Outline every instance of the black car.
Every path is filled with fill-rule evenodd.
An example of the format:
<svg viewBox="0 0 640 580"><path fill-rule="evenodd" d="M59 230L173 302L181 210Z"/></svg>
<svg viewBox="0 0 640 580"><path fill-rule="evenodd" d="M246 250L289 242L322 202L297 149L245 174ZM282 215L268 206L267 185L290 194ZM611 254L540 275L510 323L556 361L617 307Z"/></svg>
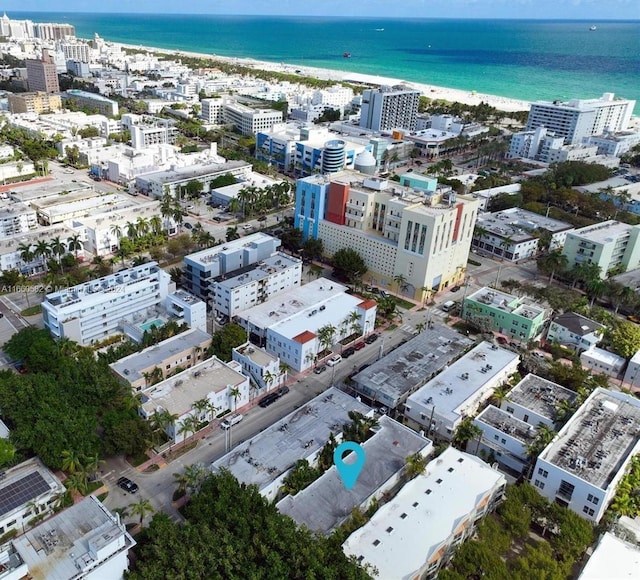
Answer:
<svg viewBox="0 0 640 580"><path fill-rule="evenodd" d="M120 477L117 482L117 484L121 489L135 495L139 488L137 484L131 480L125 477Z"/></svg>
<svg viewBox="0 0 640 580"><path fill-rule="evenodd" d="M343 358L347 358L355 354L356 351L355 350L353 347L349 347L343 351L342 356Z"/></svg>
<svg viewBox="0 0 640 580"><path fill-rule="evenodd" d="M323 365L318 367L317 366L314 370L315 375L316 374L320 374L326 371L327 369L326 365Z"/></svg>
<svg viewBox="0 0 640 580"><path fill-rule="evenodd" d="M279 388L277 392L278 397L280 397L290 392L290 390L288 386L284 386L280 388Z"/></svg>
<svg viewBox="0 0 640 580"><path fill-rule="evenodd" d="M269 406L275 402L279 397L279 395L275 393L271 393L262 398L259 404L260 407L265 408Z"/></svg>
<svg viewBox="0 0 640 580"><path fill-rule="evenodd" d="M367 344L371 344L377 340L378 339L378 335L374 333L368 336L364 339Z"/></svg>
<svg viewBox="0 0 640 580"><path fill-rule="evenodd" d="M262 222L266 221L267 220L267 216L260 216L257 221Z"/></svg>

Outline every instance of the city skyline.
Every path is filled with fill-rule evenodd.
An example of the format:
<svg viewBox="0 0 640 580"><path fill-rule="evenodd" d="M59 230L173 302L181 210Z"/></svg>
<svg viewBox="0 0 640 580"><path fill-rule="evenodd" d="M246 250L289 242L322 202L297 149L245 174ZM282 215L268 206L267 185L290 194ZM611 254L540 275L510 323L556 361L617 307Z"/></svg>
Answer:
<svg viewBox="0 0 640 580"><path fill-rule="evenodd" d="M56 13L138 13L163 14L254 15L340 17L433 18L545 19L596 20L640 20L640 0L611 0L605 3L593 0L408 0L399 6L382 0L357 0L348 6L336 0L327 0L302 6L292 0L283 0L275 6L266 0L222 0L214 6L205 0L195 0L188 11L183 5L176 9L175 3L165 0L118 0L109 3L107 7L88 6L85 0L68 0L61 9L52 11ZM29 7L32 13L52 12L51 3L47 0L34 0ZM6 11L24 11L24 4L15 0L8 0L2 9Z"/></svg>

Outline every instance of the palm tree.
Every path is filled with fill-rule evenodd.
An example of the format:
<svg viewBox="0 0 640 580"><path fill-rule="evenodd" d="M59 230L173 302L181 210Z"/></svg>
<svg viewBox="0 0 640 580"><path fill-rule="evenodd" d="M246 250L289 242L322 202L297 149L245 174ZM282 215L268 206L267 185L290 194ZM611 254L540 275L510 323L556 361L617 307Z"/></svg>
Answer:
<svg viewBox="0 0 640 580"><path fill-rule="evenodd" d="M150 226L149 221L145 218L139 217L136 222L136 229L138 237L144 237L149 231Z"/></svg>
<svg viewBox="0 0 640 580"><path fill-rule="evenodd" d="M34 256L42 259L43 261L45 271L48 269L46 264L48 259L51 255L51 249L48 243L44 240L39 240L36 245L34 251Z"/></svg>
<svg viewBox="0 0 640 580"><path fill-rule="evenodd" d="M555 437L556 433L553 428L546 424L540 423L537 428L536 434L532 442L527 447L526 453L529 458L530 462L535 463L536 459Z"/></svg>
<svg viewBox="0 0 640 580"><path fill-rule="evenodd" d="M358 312L354 310L347 316L348 320L352 334L356 333L361 334L360 320L360 316Z"/></svg>
<svg viewBox="0 0 640 580"><path fill-rule="evenodd" d="M424 456L417 452L412 455L408 456L405 461L405 473L408 479L412 479L421 474L425 471L428 461L427 457Z"/></svg>
<svg viewBox="0 0 640 580"><path fill-rule="evenodd" d="M423 307L428 303L430 303L434 292L431 286L423 286L418 289L422 292L423 302Z"/></svg>
<svg viewBox="0 0 640 580"><path fill-rule="evenodd" d="M118 246L119 248L121 237L122 239L123 232L122 228L118 224L114 224L110 229L110 233L116 237Z"/></svg>
<svg viewBox="0 0 640 580"><path fill-rule="evenodd" d="M59 237L59 235L51 240L50 247L51 252L56 258L57 263L60 264L60 260L62 255L66 252L66 247Z"/></svg>
<svg viewBox="0 0 640 580"><path fill-rule="evenodd" d="M453 446L464 451L468 443L473 440L482 435L482 430L474 424L471 418L465 418L457 427L453 435L452 442Z"/></svg>
<svg viewBox="0 0 640 580"><path fill-rule="evenodd" d="M69 450L63 450L61 455L62 457L62 465L61 463L62 470L70 474L73 474L81 470L83 466L83 462L81 458L75 451Z"/></svg>
<svg viewBox="0 0 640 580"><path fill-rule="evenodd" d="M25 266L31 264L36 256L30 244L21 243L17 246L16 250L17 250L19 254L21 259Z"/></svg>
<svg viewBox="0 0 640 580"><path fill-rule="evenodd" d="M137 502L130 505L129 511L132 516L140 516L139 525L141 526L146 515L154 512L155 511L152 505L148 499L142 498Z"/></svg>
<svg viewBox="0 0 640 580"><path fill-rule="evenodd" d="M240 233L239 235L237 226L231 226L227 228L226 233L226 241L228 242L240 238Z"/></svg>
<svg viewBox="0 0 640 580"><path fill-rule="evenodd" d="M68 245L68 249L73 252L77 261L78 255L78 250L81 250L83 246L78 234L75 234L67 239Z"/></svg>
<svg viewBox="0 0 640 580"><path fill-rule="evenodd" d="M234 413L237 408L237 399L241 396L241 392L238 386L234 386L229 389L229 396L233 398L234 404Z"/></svg>
<svg viewBox="0 0 640 580"><path fill-rule="evenodd" d="M156 236L162 233L163 223L161 217L156 215L150 218L148 223L151 230Z"/></svg>
<svg viewBox="0 0 640 580"><path fill-rule="evenodd" d="M136 223L132 222L127 222L125 227L126 229L126 233L128 238L133 241L137 239L138 233L138 229Z"/></svg>
<svg viewBox="0 0 640 580"><path fill-rule="evenodd" d="M426 322L420 322L415 325L415 330L419 333L423 332L426 328L427 326Z"/></svg>
<svg viewBox="0 0 640 580"><path fill-rule="evenodd" d="M268 371L263 375L263 379L267 387L267 390L270 390L271 386L275 381L277 379L277 375Z"/></svg>
<svg viewBox="0 0 640 580"><path fill-rule="evenodd" d="M287 383L286 382L288 373L291 369L290 365L288 363L284 362L281 361L279 366L280 376L284 376L284 378L283 382Z"/></svg>
<svg viewBox="0 0 640 580"><path fill-rule="evenodd" d="M209 400L206 398L197 400L192 404L192 408L197 414L198 419L201 420L203 415L209 408Z"/></svg>
<svg viewBox="0 0 640 580"><path fill-rule="evenodd" d="M549 284L552 284L555 274L559 272L563 272L566 268L568 264L568 258L559 250L555 250L544 256L537 259L537 266L540 271L546 274L549 274Z"/></svg>
<svg viewBox="0 0 640 580"><path fill-rule="evenodd" d="M68 476L64 483L68 490L72 492L74 491L85 495L87 490L88 482L86 474L84 471L77 471Z"/></svg>
<svg viewBox="0 0 640 580"><path fill-rule="evenodd" d="M177 434L184 434L184 440L188 439L190 432L193 436L197 432L198 428L200 422L197 417L193 415L190 415L183 419L180 427Z"/></svg>
<svg viewBox="0 0 640 580"><path fill-rule="evenodd" d="M406 280L405 276L401 274L398 274L393 277L393 280L396 284L396 293L400 293L401 289L406 286Z"/></svg>
<svg viewBox="0 0 640 580"><path fill-rule="evenodd" d="M319 328L317 333L319 341L323 351L329 350L333 344L335 335L337 330L333 325L329 324Z"/></svg>

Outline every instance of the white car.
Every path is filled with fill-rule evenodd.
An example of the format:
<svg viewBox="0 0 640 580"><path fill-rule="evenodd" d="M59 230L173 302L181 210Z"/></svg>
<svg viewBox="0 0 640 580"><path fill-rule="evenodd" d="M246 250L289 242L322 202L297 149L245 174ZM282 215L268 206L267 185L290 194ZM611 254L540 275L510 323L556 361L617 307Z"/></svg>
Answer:
<svg viewBox="0 0 640 580"><path fill-rule="evenodd" d="M332 367L341 362L342 360L342 356L338 354L336 354L329 359L326 364L331 367Z"/></svg>
<svg viewBox="0 0 640 580"><path fill-rule="evenodd" d="M250 230L254 227L253 226L249 224L246 224L241 227L245 230Z"/></svg>
<svg viewBox="0 0 640 580"><path fill-rule="evenodd" d="M244 419L242 414L234 414L236 415L232 415L226 419L221 423L221 427L226 430L228 430L231 426L235 425Z"/></svg>

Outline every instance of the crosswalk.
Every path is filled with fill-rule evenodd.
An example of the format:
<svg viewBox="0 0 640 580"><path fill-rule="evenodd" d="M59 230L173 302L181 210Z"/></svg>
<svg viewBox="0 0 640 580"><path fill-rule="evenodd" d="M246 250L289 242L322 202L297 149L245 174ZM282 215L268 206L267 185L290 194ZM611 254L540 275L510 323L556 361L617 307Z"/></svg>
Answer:
<svg viewBox="0 0 640 580"><path fill-rule="evenodd" d="M404 325L400 327L400 331L401 330L410 334L417 334L417 331L414 326L408 324L404 324Z"/></svg>

